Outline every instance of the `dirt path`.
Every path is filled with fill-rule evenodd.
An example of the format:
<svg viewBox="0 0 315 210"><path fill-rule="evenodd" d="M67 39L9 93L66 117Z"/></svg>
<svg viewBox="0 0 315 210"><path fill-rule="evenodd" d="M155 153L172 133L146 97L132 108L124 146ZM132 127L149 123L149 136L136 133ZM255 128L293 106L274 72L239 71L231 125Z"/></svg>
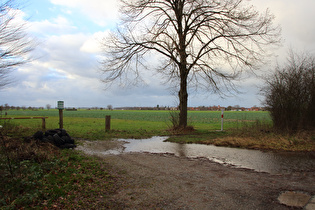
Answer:
<svg viewBox="0 0 315 210"><path fill-rule="evenodd" d="M302 173L298 173L287 175L272 175L265 173L260 173L245 169L238 169L212 162L206 159L191 159L180 157L176 157L169 154L152 154L128 153L119 155L109 155L103 156L104 160L113 167L113 173L116 173L121 179L120 184L121 186L117 193L112 198L115 203L126 209L291 209L284 205L280 204L277 198L281 192L288 191L302 191L315 196L315 172Z"/></svg>

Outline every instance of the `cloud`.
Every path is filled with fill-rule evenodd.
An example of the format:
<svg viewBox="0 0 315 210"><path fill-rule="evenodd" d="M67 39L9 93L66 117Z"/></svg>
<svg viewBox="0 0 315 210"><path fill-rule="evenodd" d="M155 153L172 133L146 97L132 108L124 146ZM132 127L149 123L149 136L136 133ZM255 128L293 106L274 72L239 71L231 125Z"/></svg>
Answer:
<svg viewBox="0 0 315 210"><path fill-rule="evenodd" d="M86 40L83 44L80 49L80 51L90 53L101 53L102 51L101 47L101 42L104 38L105 37L109 34L109 31L104 31L106 32L97 32L95 33Z"/></svg>
<svg viewBox="0 0 315 210"><path fill-rule="evenodd" d="M95 106L101 103L102 89L99 78L97 66L98 65L96 52L100 51L97 46L98 39L102 36L103 32L98 32L94 34L74 33L65 33L72 30L71 22L60 16L58 16L51 22L47 20L34 22L32 30L36 29L40 34L46 35L33 53L37 59L26 65L18 68L12 75L15 79L16 83L11 86L1 93L1 97L5 98L6 102L13 105L44 106L48 103L53 105L58 100L66 100L69 106ZM65 31L64 28L71 29ZM55 33L50 33L51 29ZM59 33L55 32L60 29Z"/></svg>
<svg viewBox="0 0 315 210"><path fill-rule="evenodd" d="M73 26L69 20L64 17L60 16L58 16L51 21L47 20L47 19L39 21L36 21L30 22L30 26L28 30L29 32L38 36L43 36L45 37L50 36L54 34L61 34L68 33L72 32L78 28L74 26Z"/></svg>
<svg viewBox="0 0 315 210"><path fill-rule="evenodd" d="M66 0L68 1L62 0L51 0L51 3L56 5L65 6L65 7L78 9L81 13L85 15L92 21L98 25L102 26L106 26L111 24L109 23L116 21L116 20L118 16L118 1L116 0Z"/></svg>
<svg viewBox="0 0 315 210"><path fill-rule="evenodd" d="M99 41L109 33L104 31L92 23L102 26L113 26L117 19L118 9L117 0L49 0L54 6L48 5L55 11L48 14L52 16L41 16L41 19L30 22L29 31L36 35L41 43L34 52L38 59L18 69L13 74L17 82L0 93L0 97L4 100L0 103L7 103L11 105L42 106L50 104L54 107L58 100L64 100L67 107L92 106L105 107L110 104L115 107L122 106L175 106L178 104L177 90L172 94L166 85L161 84L162 79L151 70L159 64L159 56L151 55L146 62L151 64L149 70L142 73L144 84L134 87L122 88L118 85L106 90L103 89L104 85L99 81L100 75L98 70L100 51ZM315 1L305 0L298 1L294 0L252 0L252 4L256 5L258 10L263 11L268 7L275 16L275 23L281 25L283 30L284 46L274 53L282 57L286 57L287 45L302 50L315 50L315 25L311 23L315 18L315 14L312 10L315 6ZM255 78L248 79L239 83L241 94L223 99L214 94L210 94L206 92L189 92L188 106L194 106L223 105L221 106L236 105L245 106L260 105L258 93L261 82ZM274 62L270 62L270 66L265 66L266 71L272 67ZM20 20L24 19L26 14L20 13ZM277 59L269 58L273 61Z"/></svg>
<svg viewBox="0 0 315 210"><path fill-rule="evenodd" d="M87 78L79 75L71 74L62 70L49 67L46 65L53 66L51 63L36 61L16 71L13 75L16 79L16 83L15 83L0 94L5 98L7 103L16 105L39 106L44 106L48 103L53 105L57 100L65 100L69 106L94 106L95 98L100 98L102 90L100 87L98 78Z"/></svg>
<svg viewBox="0 0 315 210"><path fill-rule="evenodd" d="M88 42L94 35L90 35L80 33L74 34L54 35L46 38L45 42L40 45L37 50L40 57L39 62L46 66L50 68L56 69L69 75L75 76L75 75L88 78L98 77L96 70L97 64L97 55L90 51L84 50L86 51L81 50L83 45L88 49L94 49L95 46L90 46Z"/></svg>
<svg viewBox="0 0 315 210"><path fill-rule="evenodd" d="M291 46L294 48L298 48L301 50L314 50L315 46L315 26L312 22L315 18L314 7L315 9L315 1L305 0L298 1L292 0L266 0L262 1L258 0L253 0L252 2L258 10L262 11L269 7L271 12L275 15L275 23L280 25L282 28L282 34L284 41L284 48ZM279 53L283 54L283 50Z"/></svg>

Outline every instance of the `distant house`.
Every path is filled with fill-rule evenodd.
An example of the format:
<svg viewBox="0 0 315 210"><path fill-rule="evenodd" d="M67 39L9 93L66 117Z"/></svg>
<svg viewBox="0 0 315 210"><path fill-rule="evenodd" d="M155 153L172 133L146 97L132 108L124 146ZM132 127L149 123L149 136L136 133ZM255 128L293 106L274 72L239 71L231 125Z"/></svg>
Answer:
<svg viewBox="0 0 315 210"><path fill-rule="evenodd" d="M261 108L259 107L251 107L251 109L250 107L251 111L261 111Z"/></svg>

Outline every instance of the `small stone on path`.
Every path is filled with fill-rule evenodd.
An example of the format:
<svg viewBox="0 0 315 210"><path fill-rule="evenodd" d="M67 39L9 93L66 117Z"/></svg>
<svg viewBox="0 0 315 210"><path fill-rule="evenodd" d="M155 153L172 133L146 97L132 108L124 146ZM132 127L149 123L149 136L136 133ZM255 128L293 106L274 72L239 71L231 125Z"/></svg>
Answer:
<svg viewBox="0 0 315 210"><path fill-rule="evenodd" d="M311 197L311 196L307 194L302 192L287 191L283 193L278 197L279 202L282 204L293 207L303 207L310 201Z"/></svg>
<svg viewBox="0 0 315 210"><path fill-rule="evenodd" d="M310 201L306 206L305 209L308 210L315 210L315 196L313 196L313 197Z"/></svg>

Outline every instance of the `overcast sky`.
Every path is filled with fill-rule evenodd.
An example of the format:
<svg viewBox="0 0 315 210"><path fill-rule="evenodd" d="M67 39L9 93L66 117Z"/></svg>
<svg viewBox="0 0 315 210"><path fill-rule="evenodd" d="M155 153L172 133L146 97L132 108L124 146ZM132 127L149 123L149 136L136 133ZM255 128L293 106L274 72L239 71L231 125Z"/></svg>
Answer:
<svg viewBox="0 0 315 210"><path fill-rule="evenodd" d="M17 69L12 75L16 82L5 89L0 90L0 105L5 103L16 106L45 106L49 104L55 107L58 100L64 100L66 107L105 107L110 104L114 107L129 106L177 106L177 99L165 84L161 84L158 76L148 73L145 77L146 84L138 87L128 88L115 87L105 90L103 85L100 81L100 74L98 70L101 51L99 42L108 32L116 27L118 15L118 6L116 0L29 0L22 10L21 17L29 23L27 31L38 40L39 44L33 53L36 60ZM275 16L275 24L281 25L283 42L281 47L274 52L274 57L270 57L268 64L262 67L262 71L267 71L275 66L275 62L282 63L285 59L289 47L301 52L306 51L315 55L315 11L315 0L254 0L245 2L254 5L260 12L268 8ZM227 97L223 99L215 95L198 92L190 92L188 106L237 105L248 107L255 105L260 106L263 98L257 94L262 83L258 78L250 77L237 84L242 93Z"/></svg>

